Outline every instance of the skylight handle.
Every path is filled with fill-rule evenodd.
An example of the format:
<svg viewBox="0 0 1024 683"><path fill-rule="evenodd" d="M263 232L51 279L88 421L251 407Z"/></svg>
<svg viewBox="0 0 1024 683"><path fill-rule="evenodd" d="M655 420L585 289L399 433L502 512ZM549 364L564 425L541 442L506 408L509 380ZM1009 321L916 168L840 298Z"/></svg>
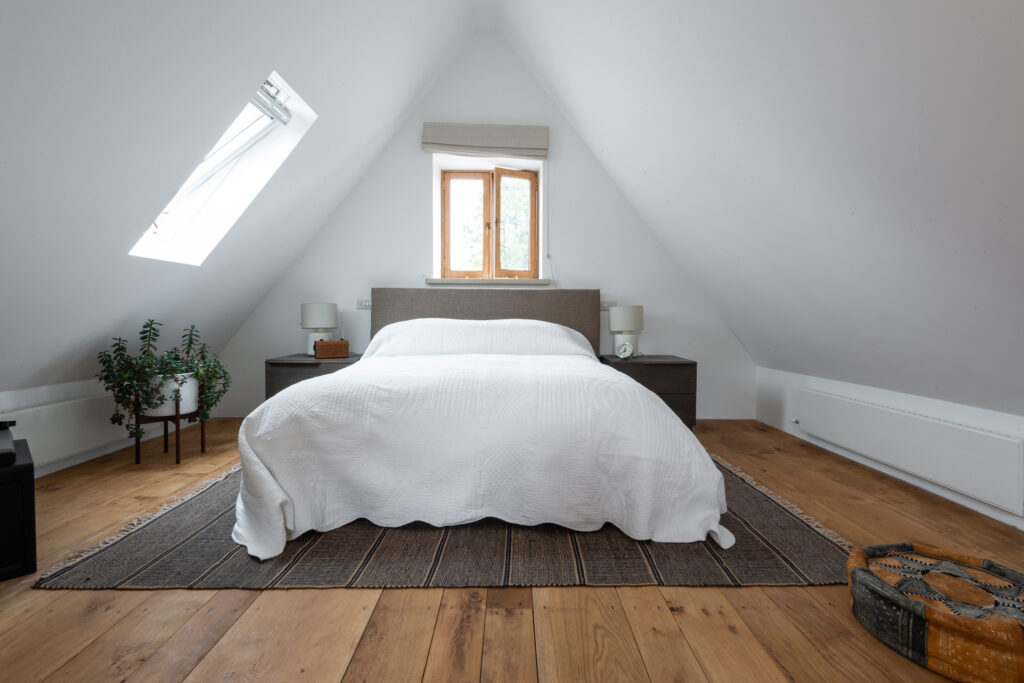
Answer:
<svg viewBox="0 0 1024 683"><path fill-rule="evenodd" d="M271 119L278 121L284 126L292 119L292 114L281 99L282 90L269 81L265 81L253 97L251 101L254 106Z"/></svg>

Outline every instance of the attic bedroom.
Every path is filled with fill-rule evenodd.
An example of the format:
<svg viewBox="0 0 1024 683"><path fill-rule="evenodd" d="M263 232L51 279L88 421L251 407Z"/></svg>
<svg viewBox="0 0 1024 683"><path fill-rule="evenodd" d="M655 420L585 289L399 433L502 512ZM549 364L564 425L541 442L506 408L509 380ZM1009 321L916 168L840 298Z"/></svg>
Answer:
<svg viewBox="0 0 1024 683"><path fill-rule="evenodd" d="M0 52L17 122L0 132L0 285L0 669L5 680L627 681L662 680L1024 681L1024 277L1024 135L1024 6L1013 2L605 2L477 0L267 3L6 3L0 9Z"/></svg>

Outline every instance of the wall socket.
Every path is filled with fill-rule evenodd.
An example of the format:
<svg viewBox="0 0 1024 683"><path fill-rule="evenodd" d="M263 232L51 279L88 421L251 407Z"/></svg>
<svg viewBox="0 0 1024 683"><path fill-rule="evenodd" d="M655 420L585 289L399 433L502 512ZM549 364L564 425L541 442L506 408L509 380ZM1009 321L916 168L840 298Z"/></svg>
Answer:
<svg viewBox="0 0 1024 683"><path fill-rule="evenodd" d="M372 299L357 299L356 308L359 310L371 310L372 306Z"/></svg>
<svg viewBox="0 0 1024 683"><path fill-rule="evenodd" d="M606 301L602 300L600 303L600 311L608 311L612 307L617 305L617 301Z"/></svg>

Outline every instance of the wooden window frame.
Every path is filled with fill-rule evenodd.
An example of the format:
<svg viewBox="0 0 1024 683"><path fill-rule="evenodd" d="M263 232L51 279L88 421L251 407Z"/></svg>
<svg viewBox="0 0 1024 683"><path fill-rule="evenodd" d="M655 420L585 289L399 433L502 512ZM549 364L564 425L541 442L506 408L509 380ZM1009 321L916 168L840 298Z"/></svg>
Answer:
<svg viewBox="0 0 1024 683"><path fill-rule="evenodd" d="M535 171L496 168L490 171L441 171L441 277L447 279L477 278L482 279L538 279L539 273L539 173ZM483 204L483 267L479 270L454 270L450 268L450 200L449 184L452 179L481 179L484 189ZM500 265L500 185L502 177L514 177L527 179L531 182L530 193L530 267L525 270L504 269Z"/></svg>
<svg viewBox="0 0 1024 683"><path fill-rule="evenodd" d="M491 216L491 189L493 181L491 171L442 171L441 195L442 199L442 278L485 278L490 277L491 267L490 250ZM481 227L484 247L482 261L482 268L478 270L451 270L450 265L450 218L449 183L453 179L482 179L483 191L483 223Z"/></svg>
<svg viewBox="0 0 1024 683"><path fill-rule="evenodd" d="M493 272L495 278L526 278L537 279L539 275L539 228L538 203L539 185L537 172L500 168L496 168L493 173L492 185L494 189L494 226L493 235L494 265ZM501 196L500 187L502 177L512 177L530 180L530 224L529 247L530 253L529 268L525 270L504 269L501 265L501 226L500 221L501 213L500 206Z"/></svg>

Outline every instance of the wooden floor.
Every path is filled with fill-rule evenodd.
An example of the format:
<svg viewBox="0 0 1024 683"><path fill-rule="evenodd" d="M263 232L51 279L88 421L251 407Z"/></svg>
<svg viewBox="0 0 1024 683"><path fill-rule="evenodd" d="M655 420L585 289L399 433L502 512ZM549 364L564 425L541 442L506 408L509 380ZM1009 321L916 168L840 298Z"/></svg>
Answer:
<svg viewBox="0 0 1024 683"><path fill-rule="evenodd" d="M0 679L7 681L207 681L211 680L326 681L491 681L684 680L917 681L939 679L878 643L851 618L847 587L428 589L311 589L255 591L32 591L33 575L0 583ZM755 421L701 421L694 430L704 445L858 545L909 540L954 548L1013 566L1024 566L1024 533L841 458ZM37 480L38 565L44 569L114 533L123 524L237 463L237 420L219 420L208 431L208 453L198 454L198 428L183 432L183 464L160 452L160 438L144 444L143 465L135 466L127 450Z"/></svg>

